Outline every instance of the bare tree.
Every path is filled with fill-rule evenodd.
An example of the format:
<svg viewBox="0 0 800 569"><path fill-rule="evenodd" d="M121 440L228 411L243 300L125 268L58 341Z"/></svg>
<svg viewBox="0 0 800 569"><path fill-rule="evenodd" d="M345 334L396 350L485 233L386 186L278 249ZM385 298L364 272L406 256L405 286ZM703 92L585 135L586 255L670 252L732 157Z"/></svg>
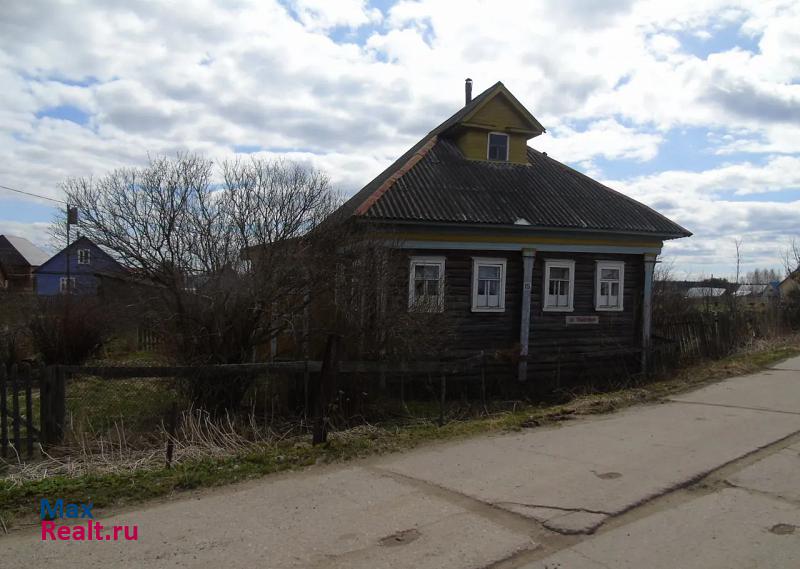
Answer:
<svg viewBox="0 0 800 569"><path fill-rule="evenodd" d="M757 268L752 271L747 272L742 279L742 282L749 284L768 284L772 282L781 280L780 274L773 268L765 268L761 269Z"/></svg>
<svg viewBox="0 0 800 569"><path fill-rule="evenodd" d="M339 331L348 341L349 348L358 359L385 359L399 361L438 359L451 344L454 323L447 313L434 301L422 300L410 308L408 302L407 253L396 247L388 234L377 236L367 230L349 233L346 254L339 257L334 302Z"/></svg>
<svg viewBox="0 0 800 569"><path fill-rule="evenodd" d="M738 284L740 283L741 275L742 253L741 254L742 240L741 238L734 239L736 258L736 269L734 283L734 287L729 291L728 298L730 309L735 318L738 313L739 298L736 293L738 292Z"/></svg>
<svg viewBox="0 0 800 569"><path fill-rule="evenodd" d="M792 238L791 242L787 246L783 252L783 262L785 270L787 276L791 275L800 269L800 241L796 238Z"/></svg>
<svg viewBox="0 0 800 569"><path fill-rule="evenodd" d="M138 305L170 340L176 358L185 363L238 363L251 361L257 348L284 329L294 313L302 311L316 282L331 279L329 248L314 245L324 237L313 230L339 203L325 174L292 162L254 159L222 163L218 171L210 160L197 155L181 154L174 158L156 157L145 167L119 169L100 179L82 178L67 180L63 185L69 203L80 208L80 232L111 253L143 281ZM224 388L208 397L230 407L243 394L227 381ZM63 231L64 223L56 222L53 229L56 235Z"/></svg>

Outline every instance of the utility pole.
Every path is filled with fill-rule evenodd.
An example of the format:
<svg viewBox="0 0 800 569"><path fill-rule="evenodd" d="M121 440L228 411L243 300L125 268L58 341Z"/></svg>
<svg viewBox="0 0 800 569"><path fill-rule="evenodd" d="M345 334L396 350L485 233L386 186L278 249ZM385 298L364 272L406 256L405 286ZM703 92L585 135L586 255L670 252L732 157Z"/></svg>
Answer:
<svg viewBox="0 0 800 569"><path fill-rule="evenodd" d="M74 207L67 204L66 208L67 212L66 243L66 275L67 293L68 295L72 293L70 258L70 253L69 249L70 243L70 229L72 224L77 224L78 220L78 211L77 207Z"/></svg>

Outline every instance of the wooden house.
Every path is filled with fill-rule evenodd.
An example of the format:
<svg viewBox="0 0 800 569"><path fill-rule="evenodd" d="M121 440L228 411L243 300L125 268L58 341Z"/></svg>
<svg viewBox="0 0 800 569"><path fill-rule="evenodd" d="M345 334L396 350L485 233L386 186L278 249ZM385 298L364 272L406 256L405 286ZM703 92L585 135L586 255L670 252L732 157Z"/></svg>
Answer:
<svg viewBox="0 0 800 569"><path fill-rule="evenodd" d="M796 270L791 273L782 281L778 285L779 296L783 299L787 298L795 291L800 290L800 270Z"/></svg>
<svg viewBox="0 0 800 569"><path fill-rule="evenodd" d="M49 255L25 238L11 235L0 235L0 289L17 292L31 292L34 287L34 270L48 259Z"/></svg>
<svg viewBox="0 0 800 569"><path fill-rule="evenodd" d="M49 296L68 293L73 294L85 294L94 295L99 292L99 284L103 275L121 275L125 273L125 269L107 253L86 237L80 237L43 263L34 271L36 276L36 293L41 296Z"/></svg>
<svg viewBox="0 0 800 569"><path fill-rule="evenodd" d="M342 206L334 215L336 220L368 229L401 251L408 311L437 311L449 315L456 324L448 345L463 352L518 351L513 375L522 382L553 371L553 362L567 362L586 367L596 357L625 353L646 363L651 334L651 294L654 264L665 240L687 237L692 233L650 208L529 147L527 141L544 133L546 128L499 82L472 99L470 79L466 82L466 105L430 132Z"/></svg>

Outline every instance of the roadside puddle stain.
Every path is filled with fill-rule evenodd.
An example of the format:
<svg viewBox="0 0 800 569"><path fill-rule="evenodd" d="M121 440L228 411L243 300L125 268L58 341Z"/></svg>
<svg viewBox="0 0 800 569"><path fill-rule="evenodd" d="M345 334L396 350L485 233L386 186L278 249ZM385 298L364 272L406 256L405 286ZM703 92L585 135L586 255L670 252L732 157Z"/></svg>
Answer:
<svg viewBox="0 0 800 569"><path fill-rule="evenodd" d="M379 543L383 546L394 546L405 545L414 541L420 537L421 535L419 531L413 528L409 529L403 530L390 535L381 539Z"/></svg>
<svg viewBox="0 0 800 569"><path fill-rule="evenodd" d="M618 472L611 472L599 473L593 470L592 473L597 477L601 479L606 480L616 479L622 477L622 474Z"/></svg>
<svg viewBox="0 0 800 569"><path fill-rule="evenodd" d="M780 523L773 526L769 529L770 532L777 535L789 535L795 533L796 526L790 524Z"/></svg>

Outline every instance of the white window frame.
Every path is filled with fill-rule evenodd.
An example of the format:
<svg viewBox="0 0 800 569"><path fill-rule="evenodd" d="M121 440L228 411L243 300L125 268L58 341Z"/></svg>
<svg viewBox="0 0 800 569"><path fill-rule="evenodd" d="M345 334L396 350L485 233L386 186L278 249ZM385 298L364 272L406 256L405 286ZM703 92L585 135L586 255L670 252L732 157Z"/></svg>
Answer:
<svg viewBox="0 0 800 569"><path fill-rule="evenodd" d="M78 249L78 264L87 265L91 263L91 254L90 249ZM82 259L85 253L85 260Z"/></svg>
<svg viewBox="0 0 800 569"><path fill-rule="evenodd" d="M624 261L610 261L596 260L595 281L595 310L600 311L622 311L624 304ZM618 281L619 285L618 306L601 306L600 300L601 284L601 273L602 269L615 269L619 271L619 277Z"/></svg>
<svg viewBox="0 0 800 569"><path fill-rule="evenodd" d="M505 306L506 272L507 259L503 258L495 258L473 257L473 265L472 270L473 274L472 283L472 312L505 312ZM484 307L478 306L478 298L479 267L483 266L500 267L500 280L498 292L499 300L499 305L496 307Z"/></svg>
<svg viewBox="0 0 800 569"><path fill-rule="evenodd" d="M445 278L445 257L437 256L414 256L410 258L409 273L409 294L408 305L409 311L420 312L441 312L444 310ZM415 298L415 268L419 265L435 265L439 266L439 300L437 304L429 309L418 304Z"/></svg>
<svg viewBox="0 0 800 569"><path fill-rule="evenodd" d="M76 289L76 277L60 277L59 286L59 291L61 294L74 293Z"/></svg>
<svg viewBox="0 0 800 569"><path fill-rule="evenodd" d="M487 134L487 150L486 154L487 160L499 162L505 161L506 163L509 159L510 147L510 138L509 134L501 132L492 131ZM492 135L500 135L506 137L506 157L502 160L494 160L490 158L490 141Z"/></svg>
<svg viewBox="0 0 800 569"><path fill-rule="evenodd" d="M574 312L574 306L575 261L562 259L545 259L543 290L542 310L548 312ZM548 306L548 300L550 273L552 268L567 268L569 272L568 306Z"/></svg>

